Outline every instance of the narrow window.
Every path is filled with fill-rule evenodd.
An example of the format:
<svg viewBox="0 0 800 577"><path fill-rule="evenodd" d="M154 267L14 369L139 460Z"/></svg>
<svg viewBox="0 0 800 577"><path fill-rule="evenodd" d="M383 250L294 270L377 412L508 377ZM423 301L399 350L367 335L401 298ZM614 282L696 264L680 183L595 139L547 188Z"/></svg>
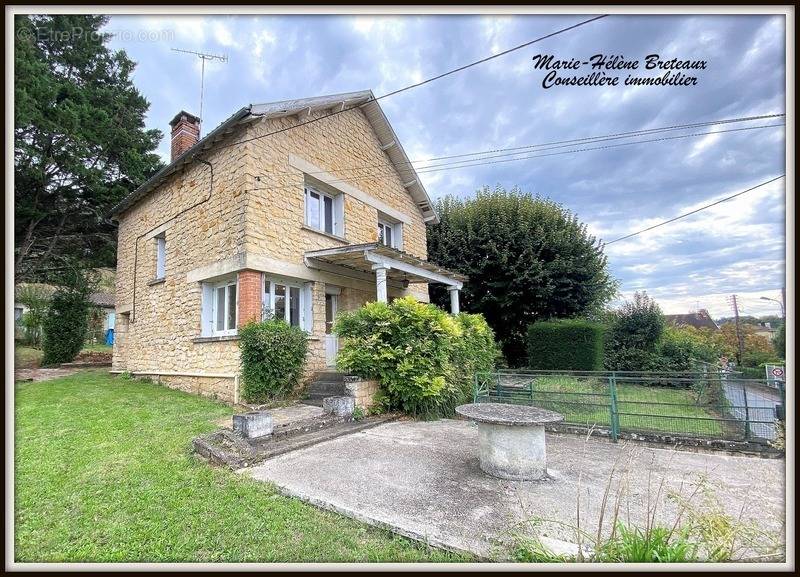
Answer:
<svg viewBox="0 0 800 577"><path fill-rule="evenodd" d="M267 318L272 315L271 282L265 279L264 289L262 301L262 319Z"/></svg>
<svg viewBox="0 0 800 577"><path fill-rule="evenodd" d="M275 299L274 312L275 318L285 320L286 314L286 289L285 285L275 284L274 301Z"/></svg>
<svg viewBox="0 0 800 577"><path fill-rule="evenodd" d="M388 247L397 248L395 241L395 225L386 221L378 221L378 242Z"/></svg>
<svg viewBox="0 0 800 577"><path fill-rule="evenodd" d="M237 287L235 283L226 287L227 289L227 304L226 308L227 314L226 330L231 331L236 329L237 303Z"/></svg>
<svg viewBox="0 0 800 577"><path fill-rule="evenodd" d="M289 287L289 317L288 321L291 326L300 326L300 291L299 287Z"/></svg>
<svg viewBox="0 0 800 577"><path fill-rule="evenodd" d="M163 234L156 237L156 272L155 279L161 279L165 278L166 242L165 236Z"/></svg>
<svg viewBox="0 0 800 577"><path fill-rule="evenodd" d="M216 289L215 307L216 313L216 321L215 332L221 332L225 331L225 301L226 303L225 295L226 289L223 285Z"/></svg>
<svg viewBox="0 0 800 577"><path fill-rule="evenodd" d="M330 234L334 234L333 204L333 198L326 196L323 197L324 203L324 231Z"/></svg>

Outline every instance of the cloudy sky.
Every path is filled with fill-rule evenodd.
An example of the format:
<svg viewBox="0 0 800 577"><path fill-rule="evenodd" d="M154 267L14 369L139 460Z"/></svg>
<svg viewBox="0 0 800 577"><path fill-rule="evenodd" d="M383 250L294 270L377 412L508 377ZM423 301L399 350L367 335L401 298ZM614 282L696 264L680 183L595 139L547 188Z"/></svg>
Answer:
<svg viewBox="0 0 800 577"><path fill-rule="evenodd" d="M412 161L685 124L785 112L785 22L782 16L620 16L600 20L380 102ZM227 54L229 62L206 64L204 133L245 104L370 89L378 96L587 19L579 15L493 16L261 16L219 17L113 16L107 28L118 35L111 46L125 49L138 64L134 81L151 104L147 127L168 131L168 121L180 110L199 111L200 59L170 51L171 47ZM768 127L576 152L579 148L782 123L778 118L552 149L565 154L523 153L534 158L439 170L421 176L432 198L447 194L470 196L483 185L515 187L549 197L576 212L596 236L608 241L697 208L780 175L785 169L783 127ZM785 195L783 179L698 214L607 247L611 271L620 280L623 299L642 289L654 296L667 314L707 307L715 317L731 314L725 296L738 293L743 314L778 314L778 306L759 297L779 298L785 270ZM533 69L532 57L538 54L585 60L596 54L619 55L634 61L654 52L667 60L707 60L706 70L683 71L699 80L695 87L542 87L543 71ZM167 159L170 144L164 139L158 151ZM586 67L563 75L591 73Z"/></svg>

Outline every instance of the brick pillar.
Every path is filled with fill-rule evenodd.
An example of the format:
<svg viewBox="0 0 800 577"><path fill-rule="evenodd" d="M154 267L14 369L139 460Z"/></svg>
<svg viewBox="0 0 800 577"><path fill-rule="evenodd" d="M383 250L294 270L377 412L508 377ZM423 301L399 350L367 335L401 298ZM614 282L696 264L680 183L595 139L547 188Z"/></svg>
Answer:
<svg viewBox="0 0 800 577"><path fill-rule="evenodd" d="M262 301L262 273L257 271L249 270L243 270L238 273L238 319L239 327L252 320L261 321Z"/></svg>

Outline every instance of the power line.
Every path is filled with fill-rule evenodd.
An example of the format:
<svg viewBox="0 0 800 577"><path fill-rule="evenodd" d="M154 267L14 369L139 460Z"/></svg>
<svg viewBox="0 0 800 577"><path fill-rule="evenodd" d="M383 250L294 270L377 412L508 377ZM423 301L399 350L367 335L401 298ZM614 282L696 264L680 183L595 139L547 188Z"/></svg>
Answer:
<svg viewBox="0 0 800 577"><path fill-rule="evenodd" d="M626 235L605 243L606 246L613 243L630 238L686 217L697 213L701 211L730 200L740 196L746 193L771 183L785 177L785 173L745 190L719 200L699 208L675 217L646 228L630 234Z"/></svg>
<svg viewBox="0 0 800 577"><path fill-rule="evenodd" d="M535 148L541 150L547 150L570 147L574 144L600 142L661 133L677 130L758 120L785 117L784 113L734 118L668 126L602 135L585 137L505 148L499 148L474 152L412 160L405 162L389 164L356 165L336 170L340 174L375 168L394 170L406 170L400 168L396 168L397 164L404 165L442 160L447 160L472 156L479 157L464 160L458 162L473 162L506 156L513 156ZM259 176L269 176L277 174L295 174L294 170L274 170L269 173L263 173ZM306 172L310 176L330 172L325 170ZM503 152L509 153L492 156L481 156ZM694 135L683 135L679 138ZM783 126L781 125L765 125L769 126ZM423 169L432 167L419 167ZM710 133L700 133L704 135Z"/></svg>
<svg viewBox="0 0 800 577"><path fill-rule="evenodd" d="M439 164L428 167L421 167L416 174L423 174L481 166L545 157L591 151L608 149L639 144L645 144L670 140L708 135L759 129L780 126L784 124L773 124L697 133L653 139L636 141L603 146L582 148L542 154L537 154L499 160L493 160L482 163L482 159ZM383 171L377 171L371 174L326 181L327 184L333 185L345 183L350 183L377 178L391 174L394 169L390 167L383 167ZM250 190L276 190L294 188L296 184L287 184L254 188ZM260 174L257 178L274 176L276 172ZM296 170L278 173L281 174L296 174ZM465 162L472 162L472 164L462 164Z"/></svg>
<svg viewBox="0 0 800 577"><path fill-rule="evenodd" d="M370 100L367 102L375 102L421 86L450 75L529 46L533 44L555 36L606 17L608 15L600 15L537 38L490 56L470 63L440 74L417 83L400 88ZM316 118L270 132L266 134L252 137L228 144L210 148L208 152L235 146L281 133L314 123L324 119L332 117L361 106L367 103L340 109Z"/></svg>

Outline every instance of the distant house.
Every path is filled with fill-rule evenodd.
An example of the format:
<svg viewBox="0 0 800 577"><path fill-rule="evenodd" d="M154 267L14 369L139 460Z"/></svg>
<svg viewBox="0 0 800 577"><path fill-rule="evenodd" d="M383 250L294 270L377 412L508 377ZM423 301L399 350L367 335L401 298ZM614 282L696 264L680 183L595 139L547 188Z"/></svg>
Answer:
<svg viewBox="0 0 800 577"><path fill-rule="evenodd" d="M772 341L777 330L771 326L771 322L759 322L754 334L764 337L771 341Z"/></svg>
<svg viewBox="0 0 800 577"><path fill-rule="evenodd" d="M89 300L96 308L102 316L102 334L94 337L105 341L108 337L108 333L109 329L113 331L115 324L115 296L113 293L99 292L91 293Z"/></svg>
<svg viewBox="0 0 800 577"><path fill-rule="evenodd" d="M718 330L719 328L706 309L700 309L695 312L686 314L665 315L667 323L673 326L691 326L698 329L705 329Z"/></svg>

